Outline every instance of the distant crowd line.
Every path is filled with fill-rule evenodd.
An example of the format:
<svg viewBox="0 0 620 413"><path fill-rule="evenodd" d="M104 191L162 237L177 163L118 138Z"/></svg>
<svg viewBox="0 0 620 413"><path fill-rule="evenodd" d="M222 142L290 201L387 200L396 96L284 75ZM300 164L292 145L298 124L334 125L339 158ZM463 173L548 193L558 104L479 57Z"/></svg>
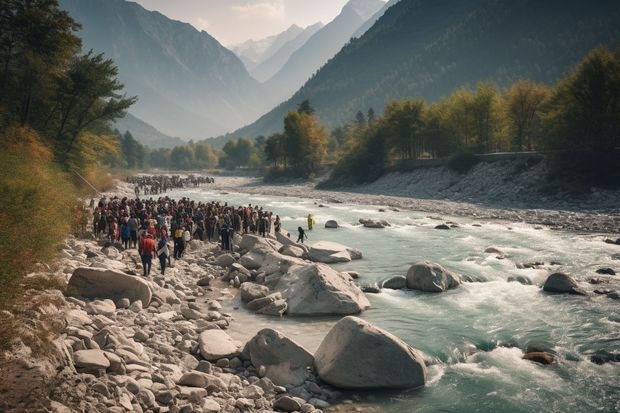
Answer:
<svg viewBox="0 0 620 413"><path fill-rule="evenodd" d="M139 176L126 177L126 181L134 185L134 192L137 198L141 195L157 195L165 193L171 189L192 187L196 188L203 184L215 183L215 181L213 177L190 175L186 177L182 177L178 175L174 175L170 176L166 175L141 175Z"/></svg>

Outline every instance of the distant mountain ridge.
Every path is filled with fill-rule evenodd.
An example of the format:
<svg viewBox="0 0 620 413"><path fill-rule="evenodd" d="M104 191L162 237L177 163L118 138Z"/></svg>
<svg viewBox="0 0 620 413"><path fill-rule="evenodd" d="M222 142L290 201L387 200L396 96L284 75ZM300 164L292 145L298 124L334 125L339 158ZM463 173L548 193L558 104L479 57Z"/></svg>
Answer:
<svg viewBox="0 0 620 413"><path fill-rule="evenodd" d="M251 77L238 57L205 32L200 32L190 25L169 19L158 12L147 11L137 4L121 0L59 0L61 7L69 12L84 27L77 34L83 41L84 50L92 49L96 52L104 52L106 56L113 59L119 69L119 77L128 95L138 95L139 100L129 111L166 134L196 139L209 137L225 132L252 121L266 110L261 85Z"/></svg>
<svg viewBox="0 0 620 413"><path fill-rule="evenodd" d="M605 45L616 51L620 45L620 2L608 0L583 1L579 0L517 0L509 2L494 0L401 0L391 6L360 38L352 40L290 98L252 124L233 132L230 136L266 136L282 130L282 120L288 111L295 110L300 102L308 99L322 121L329 127L339 126L353 120L358 111L365 113L371 107L379 115L387 102L397 99L422 98L431 103L450 94L459 86L473 86L480 81L492 81L503 87L523 78L551 85L567 73L594 47Z"/></svg>
<svg viewBox="0 0 620 413"><path fill-rule="evenodd" d="M338 52L349 40L354 32L385 4L382 0L350 0L343 8L339 15L309 38L304 44L292 54L287 62L278 72L265 82L266 88L269 92L272 104L277 104L290 96L317 70Z"/></svg>
<svg viewBox="0 0 620 413"><path fill-rule="evenodd" d="M129 113L125 117L115 121L113 127L119 131L121 135L128 131L130 132L134 139L143 145L147 146L152 149L163 148L173 148L176 146L183 145L187 143L179 138L169 136L161 132L149 124L134 116Z"/></svg>
<svg viewBox="0 0 620 413"><path fill-rule="evenodd" d="M280 45L280 47L249 72L254 78L260 82L264 82L276 74L286 63L293 53L305 44L309 38L313 36L317 32L325 26L320 22L307 27L295 37Z"/></svg>
<svg viewBox="0 0 620 413"><path fill-rule="evenodd" d="M294 24L282 32L259 40L250 39L240 44L228 47L242 60L249 72L259 64L279 50L284 44L297 37L304 29Z"/></svg>

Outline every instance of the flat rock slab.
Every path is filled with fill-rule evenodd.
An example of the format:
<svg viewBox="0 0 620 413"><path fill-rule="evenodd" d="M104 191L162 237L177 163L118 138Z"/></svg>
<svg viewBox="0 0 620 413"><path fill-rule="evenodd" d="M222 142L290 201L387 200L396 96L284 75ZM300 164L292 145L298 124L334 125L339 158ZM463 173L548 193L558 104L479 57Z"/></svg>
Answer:
<svg viewBox="0 0 620 413"><path fill-rule="evenodd" d="M104 351L100 350L92 349L86 350L80 350L73 353L74 364L76 368L91 371L104 370L110 367L110 361L105 355Z"/></svg>
<svg viewBox="0 0 620 413"><path fill-rule="evenodd" d="M201 333L199 337L199 346L201 355L208 361L216 361L223 358L230 358L239 354L241 345L238 341L234 341L225 331L213 329L214 330L206 330Z"/></svg>

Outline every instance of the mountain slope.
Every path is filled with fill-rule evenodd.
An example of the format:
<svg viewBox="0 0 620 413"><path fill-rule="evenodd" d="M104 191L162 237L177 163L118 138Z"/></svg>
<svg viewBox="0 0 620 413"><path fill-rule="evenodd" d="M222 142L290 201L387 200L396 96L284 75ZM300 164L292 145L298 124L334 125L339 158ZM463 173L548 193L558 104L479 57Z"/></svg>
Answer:
<svg viewBox="0 0 620 413"><path fill-rule="evenodd" d="M185 144L183 140L165 135L151 125L128 113L124 118L116 120L113 127L123 134L128 131L130 132L134 139L140 143L153 149L162 148L173 148L177 146Z"/></svg>
<svg viewBox="0 0 620 413"><path fill-rule="evenodd" d="M276 74L284 65L288 61L292 54L306 43L308 39L314 35L319 30L324 27L322 23L319 22L306 28L296 36L285 43L280 45L279 49L275 50L272 54L267 57L257 66L250 70L250 74L257 80L260 82L264 82Z"/></svg>
<svg viewBox="0 0 620 413"><path fill-rule="evenodd" d="M574 67L592 48L603 44L616 51L620 43L620 2L609 0L584 1L578 0L518 0L507 2L496 0L402 0L395 4L361 37L348 44L296 93L289 99L251 125L237 131L232 135L253 137L281 131L283 116L307 98L322 121L331 128L353 120L357 111L365 112L372 107L378 115L389 100L420 97L431 103L453 92L458 86L473 85L480 81L493 81L504 87L521 78L552 84Z"/></svg>
<svg viewBox="0 0 620 413"><path fill-rule="evenodd" d="M350 40L351 36L360 26L383 6L384 2L377 0L350 0L343 8L341 12L337 17L308 39L305 44L294 52L286 63L275 75L265 82L266 87L269 91L272 103L276 104L287 98L296 90L319 68L332 57Z"/></svg>
<svg viewBox="0 0 620 413"><path fill-rule="evenodd" d="M229 47L242 61L250 72L258 65L275 53L286 43L294 39L303 32L302 28L296 25L291 25L288 29L276 35L270 36L263 39L257 40L250 39L238 45Z"/></svg>
<svg viewBox="0 0 620 413"><path fill-rule="evenodd" d="M68 11L84 28L77 33L83 40L84 50L92 49L96 52L102 52L114 60L119 69L119 77L128 95L138 95L139 100L131 109L132 113L167 134L187 138L202 138L225 132L251 121L266 110L261 98L261 86L250 77L242 63L232 52L222 46L212 37L205 32L199 32L188 24L171 20L159 13L147 11L135 3L118 0L60 0L61 7Z"/></svg>

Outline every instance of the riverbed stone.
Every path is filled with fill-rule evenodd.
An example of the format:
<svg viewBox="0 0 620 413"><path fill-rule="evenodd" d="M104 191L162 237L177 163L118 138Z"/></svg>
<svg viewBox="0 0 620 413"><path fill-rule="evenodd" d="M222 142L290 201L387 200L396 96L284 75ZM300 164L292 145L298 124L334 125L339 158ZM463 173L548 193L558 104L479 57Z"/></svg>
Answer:
<svg viewBox="0 0 620 413"><path fill-rule="evenodd" d="M240 293L242 301L246 303L256 299L266 297L270 292L269 288L263 285L258 284L250 282L244 282L240 287Z"/></svg>
<svg viewBox="0 0 620 413"><path fill-rule="evenodd" d="M381 284L381 288L394 289L403 289L407 287L407 279L406 277L401 275L397 275L390 278L386 280Z"/></svg>
<svg viewBox="0 0 620 413"><path fill-rule="evenodd" d="M362 252L357 249L351 248L335 242L324 241L320 241L312 245L308 253L309 259L316 262L328 263L348 262L353 260L362 258Z"/></svg>
<svg viewBox="0 0 620 413"><path fill-rule="evenodd" d="M69 291L74 291L82 297L93 299L99 298L117 301L123 298L127 298L131 301L141 300L144 306L148 306L151 302L152 294L150 287L145 281L138 277L107 269L87 267L78 267L73 272L68 285Z"/></svg>
<svg viewBox="0 0 620 413"><path fill-rule="evenodd" d="M227 333L222 330L212 329L214 330L204 330L199 336L199 344L200 354L208 361L216 361L222 358L228 358L233 357L239 354L241 345L239 342L233 340Z"/></svg>
<svg viewBox="0 0 620 413"><path fill-rule="evenodd" d="M80 370L89 371L93 372L94 371L104 370L110 367L110 361L105 355L104 351L95 349L88 349L86 350L80 350L73 353L73 358L75 367Z"/></svg>
<svg viewBox="0 0 620 413"><path fill-rule="evenodd" d="M252 363L257 370L264 366L265 370L264 375L277 385L283 385L290 384L294 386L298 386L304 383L304 381L310 377L309 370L313 363L314 359L311 353L303 347L281 333L269 328L260 331L251 339L247 343L244 350L244 354L248 354Z"/></svg>
<svg viewBox="0 0 620 413"><path fill-rule="evenodd" d="M325 228L327 228L334 229L339 227L339 225L337 221L335 220L327 220L325 223Z"/></svg>
<svg viewBox="0 0 620 413"><path fill-rule="evenodd" d="M382 389L413 388L425 385L427 371L422 355L416 350L394 335L359 318L352 316L348 316L343 318L334 325L323 340L315 353L315 367L320 379L336 387L347 389Z"/></svg>
<svg viewBox="0 0 620 413"><path fill-rule="evenodd" d="M438 264L428 261L424 261L415 264L410 267L406 276L408 288L429 292L441 292L458 287L461 283L461 277L457 274L451 272L445 269Z"/></svg>
<svg viewBox="0 0 620 413"><path fill-rule="evenodd" d="M370 307L369 301L360 289L349 277L342 274L324 264L316 263L295 267L282 276L273 290L281 292L283 298L287 299L288 307L287 314L295 316L342 315L356 314Z"/></svg>
<svg viewBox="0 0 620 413"><path fill-rule="evenodd" d="M558 293L564 293L582 295L586 295L586 292L580 288L576 281L569 275L561 272L557 272L550 275L546 280L543 286L543 290L547 292Z"/></svg>

